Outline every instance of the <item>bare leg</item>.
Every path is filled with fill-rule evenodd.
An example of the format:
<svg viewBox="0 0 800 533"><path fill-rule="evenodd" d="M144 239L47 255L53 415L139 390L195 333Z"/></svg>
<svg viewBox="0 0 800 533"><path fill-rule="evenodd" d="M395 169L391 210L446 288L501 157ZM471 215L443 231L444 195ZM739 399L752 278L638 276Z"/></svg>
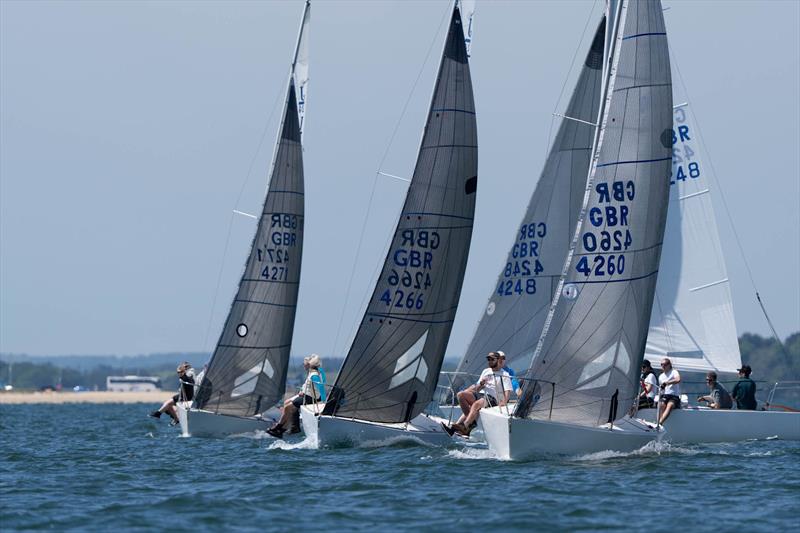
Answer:
<svg viewBox="0 0 800 533"><path fill-rule="evenodd" d="M284 407L282 414L278 422L278 426L285 427L285 424L290 420L297 408L290 402L289 404Z"/></svg>
<svg viewBox="0 0 800 533"><path fill-rule="evenodd" d="M464 424L468 429L472 423L478 418L480 410L484 407L486 403L485 399L481 398L482 399L477 400L472 403L470 411L465 420Z"/></svg>
<svg viewBox="0 0 800 533"><path fill-rule="evenodd" d="M471 390L467 389L468 390L460 391L457 395L458 401L463 414L459 418L457 423L463 422L465 418L469 415L472 405L476 402L475 397Z"/></svg>
<svg viewBox="0 0 800 533"><path fill-rule="evenodd" d="M659 425L663 424L669 416L671 411L674 407L674 403L670 401L671 402L665 402L664 406L663 407L663 411L659 420Z"/></svg>

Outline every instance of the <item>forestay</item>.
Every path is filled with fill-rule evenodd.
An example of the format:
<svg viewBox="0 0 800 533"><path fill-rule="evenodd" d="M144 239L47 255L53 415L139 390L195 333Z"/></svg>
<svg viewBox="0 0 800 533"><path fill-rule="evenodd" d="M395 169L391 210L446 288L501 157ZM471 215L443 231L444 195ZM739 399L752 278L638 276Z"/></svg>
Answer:
<svg viewBox="0 0 800 533"><path fill-rule="evenodd" d="M247 262L222 332L194 402L193 407L230 415L251 416L264 412L283 396L293 331L301 266L304 219L304 183L301 134L295 72L292 68L268 189ZM307 29L310 7L307 2L294 58L298 58ZM303 89L307 86L307 68L303 75Z"/></svg>
<svg viewBox="0 0 800 533"><path fill-rule="evenodd" d="M614 16L618 21L611 45L611 65L601 109L601 120L581 212L562 276L548 314L529 375L539 381L526 386L515 416L529 416L591 426L617 418L617 403L621 417L637 395L640 364L643 356L667 212L671 153L672 95L668 50L661 5L657 0L630 2L622 0Z"/></svg>
<svg viewBox="0 0 800 533"><path fill-rule="evenodd" d="M485 356L489 351L501 350L506 353L508 366L518 371L525 371L529 366L571 242L584 193L595 129L592 125L597 119L600 99L605 27L605 18L596 32L565 113L566 118L562 121L523 219L515 229L513 242L480 321L467 350L459 365L453 383L455 390L459 390L486 366Z"/></svg>
<svg viewBox="0 0 800 533"><path fill-rule="evenodd" d="M674 111L674 120L672 174L670 181L670 201L660 268L645 354L656 361L663 357L671 358L673 365L682 370L729 372L734 374L741 365L741 360L728 278L712 203L712 193L708 178L709 169L703 160L694 127L690 120L687 105L680 105Z"/></svg>
<svg viewBox="0 0 800 533"><path fill-rule="evenodd" d="M352 417L377 422L404 422L419 414L431 399L437 380L459 299L472 231L477 183L477 137L472 87L459 8L454 8L413 176L396 230L377 284L323 414Z"/></svg>

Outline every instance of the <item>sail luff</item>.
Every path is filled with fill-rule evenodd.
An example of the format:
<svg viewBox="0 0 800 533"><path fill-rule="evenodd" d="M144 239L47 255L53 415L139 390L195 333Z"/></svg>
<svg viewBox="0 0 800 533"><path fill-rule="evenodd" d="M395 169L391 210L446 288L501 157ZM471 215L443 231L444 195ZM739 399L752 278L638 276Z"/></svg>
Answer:
<svg viewBox="0 0 800 533"><path fill-rule="evenodd" d="M304 196L302 144L293 68L288 81L282 116L272 159L264 202L241 278L218 341L193 405L223 414L242 416L252 416L265 411L281 398L284 391L293 331L302 258L304 214ZM308 3L305 8L301 31L301 37L307 26Z"/></svg>
<svg viewBox="0 0 800 533"><path fill-rule="evenodd" d="M472 229L477 183L477 146L474 105L460 12L455 1L413 175L391 245L371 298L323 414L352 417L378 422L402 422L419 414L427 404L435 387L459 298Z"/></svg>
<svg viewBox="0 0 800 533"><path fill-rule="evenodd" d="M612 65L609 71L608 78L602 85L601 102L592 153L591 161L580 211L573 236L556 289L538 342L531 361L531 366L526 373L530 376L534 364L541 353L561 296L567 274L580 238L581 230L585 219L592 190L593 179L596 172L605 129L607 124L610 100L613 94L613 89L616 78L616 72L619 60L619 46L623 35L619 28L624 26L624 22L627 11L627 0L621 0L618 5L616 17L609 22L612 36L611 45L607 44L606 49L613 55L611 59ZM604 65L608 65L608 60L604 60Z"/></svg>
<svg viewBox="0 0 800 533"><path fill-rule="evenodd" d="M597 122L602 81L603 53L607 20L603 17L594 34L573 91L564 113L567 118L561 122L525 213L515 228L513 240L488 299L483 316L477 324L468 347L457 368L458 375L453 378L453 389L458 390L475 378L485 366L485 356L488 351L501 350L506 353L508 366L520 372L528 369L552 300L554 287L561 274L563 262L572 239L573 224L578 215L589 169L591 151L595 138L595 129L592 125Z"/></svg>

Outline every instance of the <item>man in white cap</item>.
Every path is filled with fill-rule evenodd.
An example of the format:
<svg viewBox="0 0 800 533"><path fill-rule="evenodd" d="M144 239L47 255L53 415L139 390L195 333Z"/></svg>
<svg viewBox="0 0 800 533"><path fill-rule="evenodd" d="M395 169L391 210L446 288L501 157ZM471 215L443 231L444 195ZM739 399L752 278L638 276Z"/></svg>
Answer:
<svg viewBox="0 0 800 533"><path fill-rule="evenodd" d="M458 393L459 404L462 410L462 414L458 421L451 426L441 423L450 436L457 432L467 438L475 425L481 409L485 407L503 406L507 404L513 387L510 374L504 369L505 363L505 354L501 352L490 352L487 357L488 368L483 370L477 383Z"/></svg>

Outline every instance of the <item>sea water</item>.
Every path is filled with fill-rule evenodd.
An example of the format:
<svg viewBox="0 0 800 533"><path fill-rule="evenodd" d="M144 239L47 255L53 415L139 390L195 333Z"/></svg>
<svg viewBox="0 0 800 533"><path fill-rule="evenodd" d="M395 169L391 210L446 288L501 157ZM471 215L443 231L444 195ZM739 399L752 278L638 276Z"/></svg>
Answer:
<svg viewBox="0 0 800 533"><path fill-rule="evenodd" d="M499 461L483 446L461 443L445 449L410 444L323 450L313 449L300 435L280 442L261 434L215 439L180 437L178 429L146 416L152 405L0 405L0 530L46 529L91 531L168 529L172 531L349 530L365 531L388 530L461 531L558 530L718 531L722 530L785 531L800 529L800 443L775 440L695 446L651 445L630 454L607 452L575 457L545 457L526 462Z"/></svg>

